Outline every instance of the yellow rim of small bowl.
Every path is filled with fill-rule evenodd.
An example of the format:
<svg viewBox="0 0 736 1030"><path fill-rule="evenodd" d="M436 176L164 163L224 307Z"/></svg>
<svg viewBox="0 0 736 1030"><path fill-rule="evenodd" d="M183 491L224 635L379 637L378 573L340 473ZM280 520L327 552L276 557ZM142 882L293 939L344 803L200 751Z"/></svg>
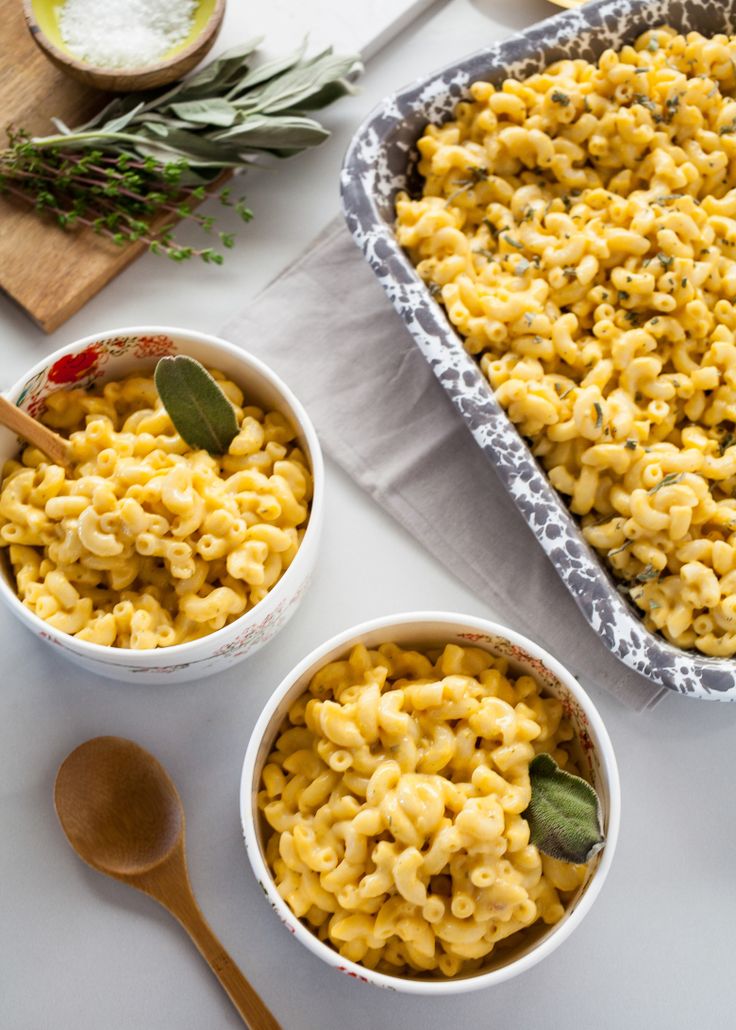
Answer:
<svg viewBox="0 0 736 1030"><path fill-rule="evenodd" d="M97 66L72 52L63 40L59 26L59 13L64 4L64 0L30 0L30 7L38 27L46 38L61 55L72 63L85 68L105 70L114 73L124 73L129 70L140 70L158 65L180 55L199 39L218 8L218 0L199 0L195 11L191 30L184 40L170 48L150 65L142 65L132 69L125 67L118 68Z"/></svg>

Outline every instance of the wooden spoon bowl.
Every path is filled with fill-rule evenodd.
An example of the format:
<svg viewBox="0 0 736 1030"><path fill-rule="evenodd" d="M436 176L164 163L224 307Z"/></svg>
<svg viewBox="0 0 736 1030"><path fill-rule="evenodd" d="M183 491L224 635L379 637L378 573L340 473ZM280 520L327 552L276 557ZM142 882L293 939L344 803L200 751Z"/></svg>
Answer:
<svg viewBox="0 0 736 1030"><path fill-rule="evenodd" d="M54 788L55 807L63 830L73 849L88 865L153 897L176 918L186 930L224 988L246 1025L255 1030L280 1030L280 1026L209 927L194 898L186 867L184 810L175 785L157 759L134 742L107 735L89 740L69 754L59 769Z"/></svg>
<svg viewBox="0 0 736 1030"><path fill-rule="evenodd" d="M58 816L74 850L90 865L106 874L128 876L146 872L163 861L171 854L184 830L184 813L175 785L157 760L131 741L112 737L100 737L88 742L71 753L59 769L55 785L55 802Z"/></svg>
<svg viewBox="0 0 736 1030"><path fill-rule="evenodd" d="M79 59L66 48L60 33L58 22L58 3L53 0L22 0L27 25L33 39L46 56L61 70L77 80L101 90L119 92L153 89L182 78L200 62L213 46L222 25L226 0L200 0L194 18L194 24L189 37L172 54L157 62L142 67L125 69L98 67Z"/></svg>

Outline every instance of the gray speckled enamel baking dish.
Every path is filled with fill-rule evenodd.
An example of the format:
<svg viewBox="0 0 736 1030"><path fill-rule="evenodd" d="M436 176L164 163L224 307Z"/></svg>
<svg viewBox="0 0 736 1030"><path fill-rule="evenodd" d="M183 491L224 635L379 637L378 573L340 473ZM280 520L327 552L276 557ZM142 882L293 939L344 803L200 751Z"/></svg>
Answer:
<svg viewBox="0 0 736 1030"><path fill-rule="evenodd" d="M495 399L481 371L397 243L393 230L395 193L412 185L414 146L426 123L448 120L457 102L466 95L468 84L479 79L495 81L528 75L561 58L595 59L604 49L630 42L642 31L665 22L683 30L696 29L706 35L734 31L736 0L603 0L555 16L523 33L475 53L389 96L358 130L348 150L342 173L342 193L348 226L415 341L466 422L478 446L482 448L594 631L619 659L656 683L691 697L736 701L736 662L681 650L645 628L636 610L584 540L577 523L547 479L526 444Z"/></svg>

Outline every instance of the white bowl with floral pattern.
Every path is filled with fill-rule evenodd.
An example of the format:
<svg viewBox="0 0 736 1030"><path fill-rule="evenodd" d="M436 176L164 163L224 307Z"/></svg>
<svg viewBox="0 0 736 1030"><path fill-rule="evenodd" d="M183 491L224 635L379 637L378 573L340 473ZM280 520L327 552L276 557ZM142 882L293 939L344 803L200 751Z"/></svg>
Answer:
<svg viewBox="0 0 736 1030"><path fill-rule="evenodd" d="M309 519L301 546L290 566L262 601L230 624L198 640L149 650L109 647L82 641L49 625L27 608L17 596L14 579L5 555L0 554L0 600L34 634L61 654L91 672L122 681L152 683L199 679L224 670L261 648L284 626L303 597L316 562L323 517L324 466L319 441L308 414L287 385L260 360L222 339L189 330L154 326L145 326L113 330L89 336L58 350L37 364L4 394L7 399L35 417L43 412L46 397L60 390L101 385L138 371L151 374L159 357L184 353L227 374L246 394L252 402L285 414L296 428L298 441L310 464L314 481L314 492ZM0 427L0 465L18 453L20 442L14 434Z"/></svg>
<svg viewBox="0 0 736 1030"><path fill-rule="evenodd" d="M547 651L516 632L482 618L445 612L411 612L378 618L342 632L315 649L275 689L254 727L244 760L240 792L240 813L247 855L262 891L278 918L299 941L332 968L360 982L407 993L441 996L489 987L522 973L554 951L582 921L600 892L612 863L619 831L621 798L618 770L610 738L594 704L569 671ZM577 736L582 771L596 789L600 800L605 846L591 861L590 872L560 921L539 934L524 937L518 945L502 951L477 972L450 978L386 974L343 958L296 917L278 891L265 857L266 825L257 803L263 769L291 705L306 691L313 675L327 663L344 658L358 642L370 648L389 642L421 650L452 644L484 648L494 655L508 658L513 673L531 675L542 685L545 694L560 700Z"/></svg>

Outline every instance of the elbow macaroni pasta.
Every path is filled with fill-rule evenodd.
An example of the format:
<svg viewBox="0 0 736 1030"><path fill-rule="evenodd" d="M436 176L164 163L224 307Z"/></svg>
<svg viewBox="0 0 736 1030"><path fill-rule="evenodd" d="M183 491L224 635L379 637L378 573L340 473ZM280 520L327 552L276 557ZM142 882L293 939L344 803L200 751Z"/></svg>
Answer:
<svg viewBox="0 0 736 1030"><path fill-rule="evenodd" d="M450 977L478 969L497 944L535 923L554 924L562 918L568 901L586 880L587 866L569 865L544 856L529 841L529 827L522 815L530 801L529 763L537 752L549 751L560 765L575 772L573 731L558 700L541 696L537 682L530 676L509 677L507 661L477 648L448 645L442 651L423 654L387 643L372 651L357 645L346 659L329 663L313 676L308 691L293 704L263 770L258 802L272 831L267 839L266 858L279 892L297 917L346 958L386 972L418 971Z"/></svg>
<svg viewBox="0 0 736 1030"><path fill-rule="evenodd" d="M477 81L450 123L428 127L418 143L423 190L418 200L401 193L397 200L397 236L478 360L496 395L582 523L584 537L605 558L644 615L645 624L679 646L718 656L736 656L736 129L736 37L683 35L659 27L619 51L604 51L597 64L568 59L522 81L507 79L499 88Z"/></svg>
<svg viewBox="0 0 736 1030"><path fill-rule="evenodd" d="M139 650L192 641L223 627L256 605L276 583L297 553L308 517L312 485L307 459L295 444L295 431L282 414L245 405L242 390L215 370L214 377L234 405L240 430L225 456L191 450L175 430L159 398L153 379L139 376L105 384L100 391L70 390L49 395L43 422L70 435L72 465L68 473L31 446L5 465L0 492L0 546L7 548L21 601L53 627L93 643Z"/></svg>

